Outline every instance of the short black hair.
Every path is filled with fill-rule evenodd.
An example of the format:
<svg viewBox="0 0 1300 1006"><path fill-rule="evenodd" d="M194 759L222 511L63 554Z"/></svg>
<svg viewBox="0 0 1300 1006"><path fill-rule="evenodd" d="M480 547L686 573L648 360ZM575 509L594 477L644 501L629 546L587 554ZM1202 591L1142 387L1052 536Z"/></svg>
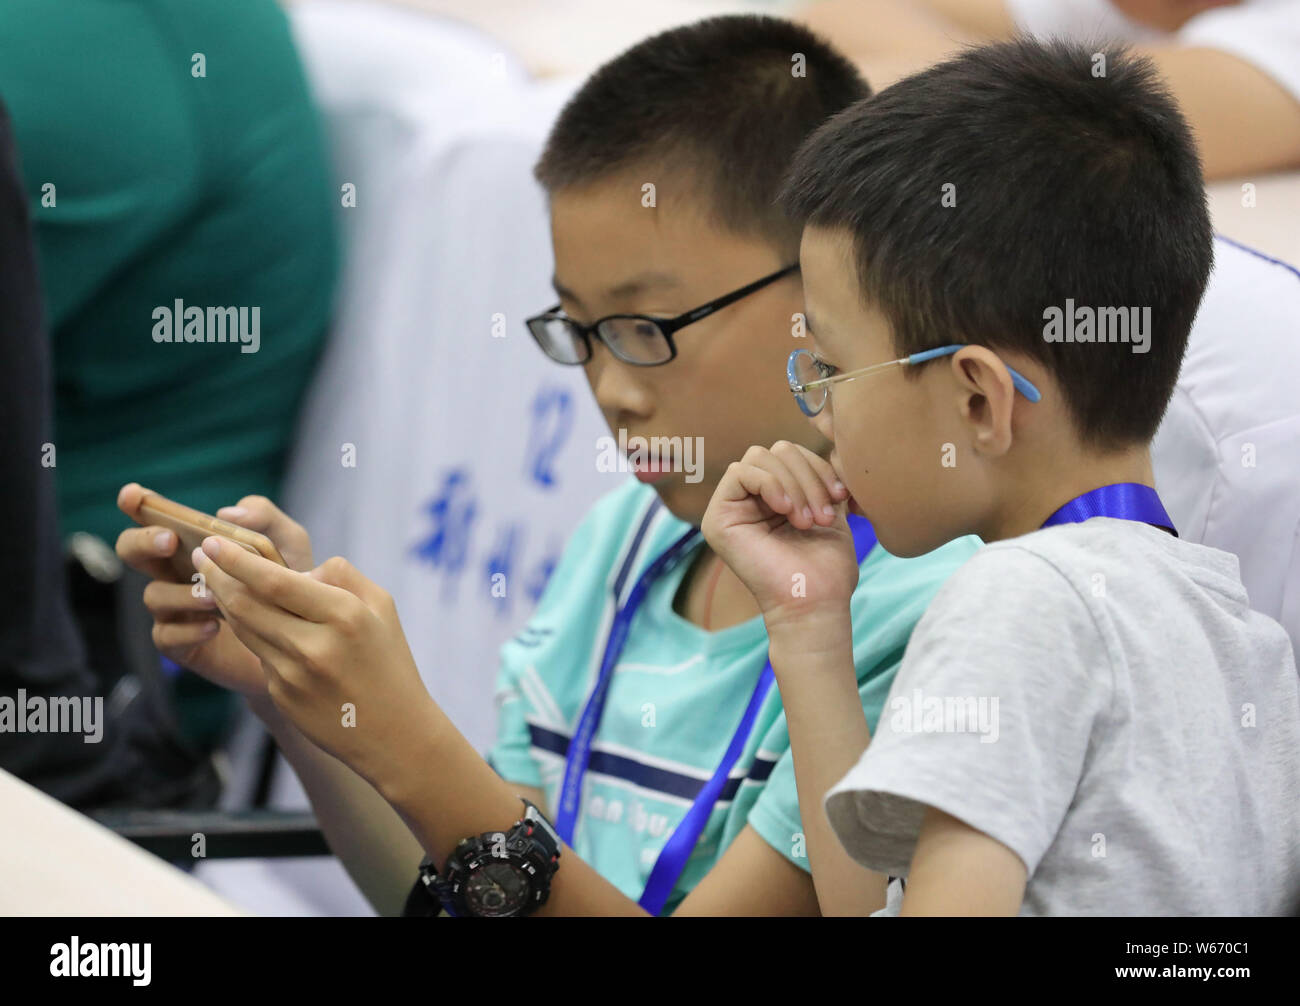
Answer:
<svg viewBox="0 0 1300 1006"><path fill-rule="evenodd" d="M1189 128L1151 63L1120 47L1020 39L969 50L900 82L840 113L817 131L797 154L780 199L791 216L818 227L846 230L851 237L862 303L880 308L891 323L899 356L959 341L1012 349L1043 363L1060 386L1082 442L1107 449L1151 440L1171 397L1213 259L1213 238L1199 160ZM1067 298L1093 309L1150 308L1149 351L1135 354L1130 344L1046 341L1045 311L1065 307Z"/></svg>
<svg viewBox="0 0 1300 1006"><path fill-rule="evenodd" d="M596 182L625 169L665 170L691 188L700 208L717 223L737 234L766 236L795 259L801 230L774 202L795 153L817 126L872 91L853 64L808 28L782 19L755 15L717 16L668 30L645 39L597 69L565 105L552 128L534 173L548 193Z"/></svg>

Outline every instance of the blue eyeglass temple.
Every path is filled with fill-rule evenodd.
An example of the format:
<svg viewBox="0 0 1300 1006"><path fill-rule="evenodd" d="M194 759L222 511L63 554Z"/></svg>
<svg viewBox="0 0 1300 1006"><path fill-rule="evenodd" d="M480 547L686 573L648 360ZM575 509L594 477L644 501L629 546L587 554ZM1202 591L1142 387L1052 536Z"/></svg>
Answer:
<svg viewBox="0 0 1300 1006"><path fill-rule="evenodd" d="M1029 381L1014 369L1008 366L1008 371L1011 377L1014 388L1022 394L1030 403L1038 403L1041 399L1041 392ZM939 357L953 354L963 348L965 344L954 344L913 354L907 358L909 364L917 364Z"/></svg>
<svg viewBox="0 0 1300 1006"><path fill-rule="evenodd" d="M911 354L906 360L907 365L915 365L940 357L954 354L966 344L954 344ZM1014 388L1033 404L1041 400L1041 392L1022 375L1012 368L1008 367ZM787 378L792 388L800 384L795 375L795 361L799 353L808 351L803 349L792 352L787 362ZM817 413L809 413L800 395L797 400L802 411L811 416Z"/></svg>

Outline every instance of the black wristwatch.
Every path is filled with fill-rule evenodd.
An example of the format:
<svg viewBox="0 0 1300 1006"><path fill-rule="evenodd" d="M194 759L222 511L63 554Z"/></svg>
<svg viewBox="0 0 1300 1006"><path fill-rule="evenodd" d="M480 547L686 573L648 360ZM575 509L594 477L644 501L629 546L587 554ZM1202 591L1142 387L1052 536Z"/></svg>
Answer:
<svg viewBox="0 0 1300 1006"><path fill-rule="evenodd" d="M547 901L552 877L558 867L561 842L552 825L535 805L521 798L525 808L524 816L506 832L490 832L462 840L450 856L441 873L428 855L420 863L420 879L428 895L455 917L520 917L530 915Z"/></svg>

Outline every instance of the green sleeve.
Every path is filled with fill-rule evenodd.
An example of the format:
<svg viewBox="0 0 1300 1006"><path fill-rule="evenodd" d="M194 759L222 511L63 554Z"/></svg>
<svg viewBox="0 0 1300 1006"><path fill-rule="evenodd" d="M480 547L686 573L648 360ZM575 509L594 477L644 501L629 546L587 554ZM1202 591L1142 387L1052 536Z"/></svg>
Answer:
<svg viewBox="0 0 1300 1006"><path fill-rule="evenodd" d="M783 713L779 726L779 735L786 740L782 751L762 792L748 816L747 822L766 842L801 869L810 871L798 800L793 758ZM870 728L874 731L894 678L901 664L901 653L897 653L893 661L883 666L872 668L864 680L860 678L859 696Z"/></svg>

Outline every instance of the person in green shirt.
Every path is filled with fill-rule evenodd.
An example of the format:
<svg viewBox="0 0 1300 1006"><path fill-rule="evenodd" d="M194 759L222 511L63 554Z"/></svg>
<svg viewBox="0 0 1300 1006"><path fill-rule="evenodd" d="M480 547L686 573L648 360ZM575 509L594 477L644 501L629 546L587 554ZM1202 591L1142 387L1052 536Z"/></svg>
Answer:
<svg viewBox="0 0 1300 1006"><path fill-rule="evenodd" d="M114 542L121 522L112 500L126 474L205 512L250 492L277 493L300 404L327 334L339 259L325 139L284 14L273 0L60 0L8 0L0 6L0 92L10 110L33 215L54 372L55 467L61 532ZM116 595L87 579L74 589L84 633L108 684L131 667ZM182 717L200 747L212 743L232 708L194 679L181 675ZM160 341L161 319L171 314L172 341Z"/></svg>
<svg viewBox="0 0 1300 1006"><path fill-rule="evenodd" d="M57 466L63 533L86 531L112 543L121 523L113 501L125 470L164 493L207 512L246 492L276 492L299 403L328 330L338 255L324 136L283 13L273 0L62 0L9 0L0 7L0 91L9 107L31 202L55 368ZM176 300L191 308L259 308L258 343L155 342L156 309L173 310Z"/></svg>

